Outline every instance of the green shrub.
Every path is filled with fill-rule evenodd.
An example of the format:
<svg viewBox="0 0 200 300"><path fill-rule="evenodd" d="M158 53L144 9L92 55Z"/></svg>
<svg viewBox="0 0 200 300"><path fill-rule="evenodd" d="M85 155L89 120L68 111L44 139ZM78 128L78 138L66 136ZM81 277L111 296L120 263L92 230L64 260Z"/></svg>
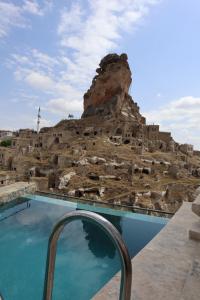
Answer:
<svg viewBox="0 0 200 300"><path fill-rule="evenodd" d="M5 147L10 147L11 145L11 140L5 140L0 142L0 146Z"/></svg>

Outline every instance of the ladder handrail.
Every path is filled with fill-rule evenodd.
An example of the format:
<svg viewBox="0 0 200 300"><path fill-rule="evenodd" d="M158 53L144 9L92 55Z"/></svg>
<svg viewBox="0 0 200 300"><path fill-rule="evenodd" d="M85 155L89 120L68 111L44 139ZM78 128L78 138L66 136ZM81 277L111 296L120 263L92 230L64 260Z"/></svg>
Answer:
<svg viewBox="0 0 200 300"><path fill-rule="evenodd" d="M70 223L74 220L80 219L84 219L88 221L93 222L103 230L111 240L117 249L119 254L122 267L121 274L120 296L119 300L130 300L131 298L132 269L131 259L125 244L120 234L116 228L107 220L103 217L95 213L87 211L73 211L64 215L54 226L49 239L47 256L46 263L46 269L44 286L43 295L43 300L51 300L52 298L53 285L55 264L56 253L57 247L57 242L61 232L66 225Z"/></svg>

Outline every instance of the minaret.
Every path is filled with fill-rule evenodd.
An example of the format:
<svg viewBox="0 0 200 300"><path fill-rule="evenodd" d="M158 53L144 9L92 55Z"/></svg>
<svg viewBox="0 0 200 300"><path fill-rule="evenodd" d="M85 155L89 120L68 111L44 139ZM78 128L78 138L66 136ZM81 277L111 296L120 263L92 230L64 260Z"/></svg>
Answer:
<svg viewBox="0 0 200 300"><path fill-rule="evenodd" d="M40 119L41 119L40 110L40 106L38 110L37 121L37 133L39 133Z"/></svg>

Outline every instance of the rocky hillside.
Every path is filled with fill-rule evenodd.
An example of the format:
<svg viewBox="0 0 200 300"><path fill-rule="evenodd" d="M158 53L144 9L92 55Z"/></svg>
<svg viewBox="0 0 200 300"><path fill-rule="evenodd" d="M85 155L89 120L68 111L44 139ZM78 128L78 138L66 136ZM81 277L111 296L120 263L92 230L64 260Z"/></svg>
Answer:
<svg viewBox="0 0 200 300"><path fill-rule="evenodd" d="M63 157L58 162L50 188L53 191L64 193L70 196L80 197L92 199L98 201L104 201L110 203L130 205L173 212L179 208L183 201L193 201L196 189L200 184L200 157L187 157L180 153L165 153L161 152L149 153L145 153L142 155L135 155L131 145L117 144L111 142L106 138L94 138L87 138L87 140L80 138L75 141L71 141L71 146L66 151L58 150L58 157ZM194 167L198 170L198 174L191 173Z"/></svg>
<svg viewBox="0 0 200 300"><path fill-rule="evenodd" d="M200 151L194 151L193 146L186 144L180 145L173 140L170 132L161 132L158 125L146 125L146 121L139 111L139 107L129 94L129 90L132 80L132 76L126 54L109 54L101 60L91 86L84 96L84 111L81 119L75 120L62 120L56 126L42 129L38 134L32 130L20 130L13 140L11 149L0 148L0 166L13 181L14 173L18 177L36 182L40 191L49 191L92 200L114 204L134 206L174 212L178 209L183 201L193 201L196 189L200 184Z"/></svg>

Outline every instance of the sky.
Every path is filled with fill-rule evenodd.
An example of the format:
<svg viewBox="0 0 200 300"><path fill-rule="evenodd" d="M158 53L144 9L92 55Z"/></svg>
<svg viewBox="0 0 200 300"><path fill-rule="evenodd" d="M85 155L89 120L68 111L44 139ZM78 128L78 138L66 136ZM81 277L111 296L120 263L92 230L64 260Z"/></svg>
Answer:
<svg viewBox="0 0 200 300"><path fill-rule="evenodd" d="M0 0L0 129L36 128L37 114L38 107L41 106L41 126L51 126L56 124L59 120L67 118L69 113L79 118L83 110L83 94L89 88L96 69L102 57L109 53L127 53L133 77L130 93L135 101L139 104L142 113L147 119L148 124L159 124L162 131L170 131L177 142L194 144L196 149L200 149L200 11L200 0L194 0L26 0Z"/></svg>

